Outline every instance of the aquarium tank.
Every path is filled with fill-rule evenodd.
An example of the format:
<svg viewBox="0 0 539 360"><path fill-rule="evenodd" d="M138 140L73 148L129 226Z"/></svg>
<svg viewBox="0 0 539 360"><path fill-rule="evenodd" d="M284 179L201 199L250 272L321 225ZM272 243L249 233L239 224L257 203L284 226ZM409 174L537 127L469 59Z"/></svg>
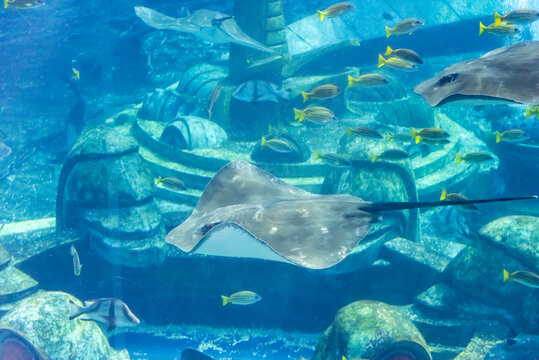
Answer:
<svg viewBox="0 0 539 360"><path fill-rule="evenodd" d="M138 1L4 0L0 14L0 360L308 360L539 360L539 34L539 0L334 0L216 0Z"/></svg>

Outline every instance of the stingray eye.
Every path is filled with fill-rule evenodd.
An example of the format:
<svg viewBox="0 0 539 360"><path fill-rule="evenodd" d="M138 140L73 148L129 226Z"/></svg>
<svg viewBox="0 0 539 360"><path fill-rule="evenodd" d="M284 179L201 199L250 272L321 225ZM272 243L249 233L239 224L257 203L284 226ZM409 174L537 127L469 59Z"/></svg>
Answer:
<svg viewBox="0 0 539 360"><path fill-rule="evenodd" d="M443 86L454 81L458 78L459 74L455 73L454 73L442 77L438 82L439 86Z"/></svg>

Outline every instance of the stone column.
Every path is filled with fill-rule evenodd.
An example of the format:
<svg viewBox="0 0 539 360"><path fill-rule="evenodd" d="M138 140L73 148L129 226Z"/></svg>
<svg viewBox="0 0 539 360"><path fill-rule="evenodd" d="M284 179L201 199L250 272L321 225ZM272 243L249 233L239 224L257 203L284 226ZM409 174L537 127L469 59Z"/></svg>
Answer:
<svg viewBox="0 0 539 360"><path fill-rule="evenodd" d="M283 9L281 0L235 0L234 7L234 17L238 24L249 36L286 57L288 50ZM281 74L284 58L268 53L231 43L230 52L230 81L234 83L240 83L250 78L255 77L277 83L281 82Z"/></svg>

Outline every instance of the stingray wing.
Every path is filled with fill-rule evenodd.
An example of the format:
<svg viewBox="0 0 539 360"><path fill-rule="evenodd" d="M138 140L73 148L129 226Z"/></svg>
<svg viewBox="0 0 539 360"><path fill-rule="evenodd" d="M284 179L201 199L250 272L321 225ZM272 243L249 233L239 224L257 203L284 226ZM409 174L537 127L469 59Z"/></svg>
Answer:
<svg viewBox="0 0 539 360"><path fill-rule="evenodd" d="M221 22L219 28L226 34L229 39L229 41L234 43L265 52L281 55L277 52L255 40L248 35L241 29L237 23L232 17Z"/></svg>
<svg viewBox="0 0 539 360"><path fill-rule="evenodd" d="M215 255L264 258L270 260L276 260L273 255L250 246L256 242L261 243L286 261L309 268L318 269L330 267L344 259L356 245L368 232L372 217L370 213L357 210L358 206L365 203L360 199L350 195L315 195L288 184L268 173L244 161L236 161L228 164L219 171L208 184L191 216L167 235L166 241L186 252L195 252ZM230 248L243 248L253 248L251 254L262 253L266 255L253 256L237 251L231 251ZM241 246L237 243L238 230L248 233ZM235 235L223 231L230 223L236 231ZM214 245L205 247L205 243Z"/></svg>
<svg viewBox="0 0 539 360"><path fill-rule="evenodd" d="M166 29L196 34L201 30L196 24L188 22L188 18L175 18L168 16L146 7L140 6L135 6L135 12L138 17L148 25L154 28L159 29Z"/></svg>
<svg viewBox="0 0 539 360"><path fill-rule="evenodd" d="M437 106L458 96L466 98L478 98L499 99L527 104L535 104L539 103L539 51L539 41L530 41L494 50L477 59L470 60L451 65L435 77L425 81L414 88L415 92L423 97L433 106Z"/></svg>
<svg viewBox="0 0 539 360"><path fill-rule="evenodd" d="M198 212L168 234L165 240L184 251L222 256L261 258L268 260L290 262L307 268L320 269L333 266L344 259L367 233L370 227L371 214L357 210L361 200L349 195L319 195L309 199L302 199L282 201L273 201L269 198L258 204L237 204L219 208L209 212ZM230 226L234 227L236 232L223 230ZM218 224L205 233L213 224ZM241 235L238 230L248 232Z"/></svg>

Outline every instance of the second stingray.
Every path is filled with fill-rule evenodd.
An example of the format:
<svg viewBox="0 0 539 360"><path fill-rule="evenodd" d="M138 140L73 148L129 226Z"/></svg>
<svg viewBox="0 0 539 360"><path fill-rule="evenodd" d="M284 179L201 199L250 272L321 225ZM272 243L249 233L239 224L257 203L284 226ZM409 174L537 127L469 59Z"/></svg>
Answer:
<svg viewBox="0 0 539 360"><path fill-rule="evenodd" d="M398 202L376 203L365 201L355 196L342 194L330 195L313 194L286 183L272 175L244 161L236 161L228 164L218 171L208 184L191 216L166 236L166 241L186 252L218 256L254 258L285 262L312 269L322 269L330 267L342 261L367 234L371 223L380 220L380 212L386 211L487 202L532 199L537 197L458 201L415 202Z"/></svg>

